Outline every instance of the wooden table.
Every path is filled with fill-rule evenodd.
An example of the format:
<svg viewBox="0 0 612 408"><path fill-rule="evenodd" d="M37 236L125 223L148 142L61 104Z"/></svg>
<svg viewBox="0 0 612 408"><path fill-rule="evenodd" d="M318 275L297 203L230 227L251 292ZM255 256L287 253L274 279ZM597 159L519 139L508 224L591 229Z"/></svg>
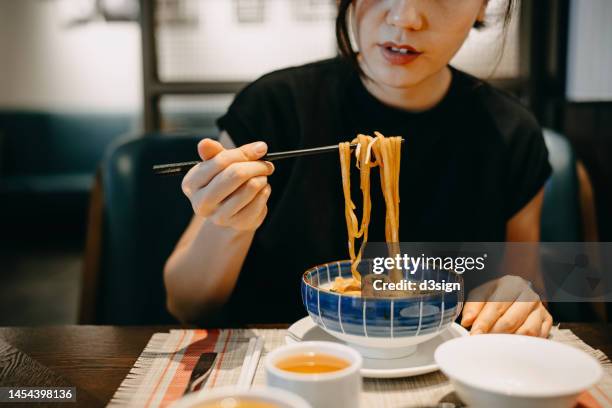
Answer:
<svg viewBox="0 0 612 408"><path fill-rule="evenodd" d="M0 386L12 385L29 386L46 385L77 386L77 404L69 405L88 407L104 406L110 399L152 335L157 332L167 331L172 327L126 327L104 326L59 326L61 327L11 328L0 328ZM563 323L560 327L570 329L583 340L590 345L605 352L608 356L612 356L612 324L594 323ZM278 328L286 328L286 325L257 326L255 327ZM7 364L7 361L18 362L16 365Z"/></svg>

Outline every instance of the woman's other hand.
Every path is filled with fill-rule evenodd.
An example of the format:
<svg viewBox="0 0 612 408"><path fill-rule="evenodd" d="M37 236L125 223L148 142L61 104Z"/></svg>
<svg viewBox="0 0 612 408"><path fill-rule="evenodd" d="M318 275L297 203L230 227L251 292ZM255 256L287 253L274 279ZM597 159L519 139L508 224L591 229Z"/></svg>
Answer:
<svg viewBox="0 0 612 408"><path fill-rule="evenodd" d="M203 139L198 145L198 152L201 158L202 162L193 167L183 178L182 189L191 202L194 212L197 216L204 217L217 225L240 231L254 231L261 225L267 213L267 202L271 192L271 188L266 178L273 173L274 167L272 163L258 160L267 153L267 145L263 142L256 142L231 149L225 149L220 143L210 139Z"/></svg>
<svg viewBox="0 0 612 408"><path fill-rule="evenodd" d="M517 276L506 276L483 284L471 292L464 306L461 325L465 327L471 326L471 334L496 333L513 333L532 336L547 337L550 331L553 321L552 317L541 301L539 295L534 291L526 280Z"/></svg>

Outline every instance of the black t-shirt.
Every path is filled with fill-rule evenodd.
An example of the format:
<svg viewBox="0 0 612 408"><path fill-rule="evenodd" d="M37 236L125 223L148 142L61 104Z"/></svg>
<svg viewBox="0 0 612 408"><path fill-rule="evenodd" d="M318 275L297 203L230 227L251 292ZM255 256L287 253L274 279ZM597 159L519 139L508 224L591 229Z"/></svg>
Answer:
<svg viewBox="0 0 612 408"><path fill-rule="evenodd" d="M530 201L542 187L551 171L541 130L533 116L516 99L465 73L452 69L452 81L448 93L438 105L425 112L413 113L390 107L380 102L366 90L355 71L338 58L269 73L240 91L227 113L217 122L220 128L227 131L237 146L263 139L271 152L329 145L352 140L358 133L371 134L377 130L388 136L402 136L405 140L402 149L400 181L400 240L407 242L453 242L504 241L507 221ZM272 187L267 218L257 232L244 264L235 289L224 310L234 322L291 322L305 315L300 296L300 276L308 268L318 264L348 258L347 234L338 154L329 154L277 161L275 174L268 179ZM370 242L383 242L385 205L380 190L378 170L372 173L372 213L370 227ZM357 170L352 171L352 197L357 206L361 204Z"/></svg>

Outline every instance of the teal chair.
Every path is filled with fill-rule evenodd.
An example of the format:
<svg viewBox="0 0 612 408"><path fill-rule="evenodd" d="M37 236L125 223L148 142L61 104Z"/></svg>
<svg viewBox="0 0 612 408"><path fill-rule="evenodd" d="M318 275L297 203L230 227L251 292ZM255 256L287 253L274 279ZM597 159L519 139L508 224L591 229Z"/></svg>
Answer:
<svg viewBox="0 0 612 408"><path fill-rule="evenodd" d="M541 242L579 242L584 240L584 228L587 220L583 220L581 214L581 182L585 184L589 180L579 180L577 161L575 154L568 140L560 134L548 129L544 129L544 136L549 154L549 161L553 169L553 173L545 186L544 199L541 220ZM570 321L578 321L593 320L597 318L590 303L550 303L549 308L555 320ZM596 239L595 236L588 239Z"/></svg>
<svg viewBox="0 0 612 408"><path fill-rule="evenodd" d="M106 149L113 141L133 128L137 121L137 115L126 113L79 113L36 111L18 111L2 110L0 114L0 224L4 227L2 232L13 237L26 231L29 235L34 228L39 236L48 230L55 241L59 234L72 227L82 233L85 221L89 196L96 169Z"/></svg>
<svg viewBox="0 0 612 408"><path fill-rule="evenodd" d="M153 164L160 163L196 160L196 144L202 137L193 135L169 136L155 134L124 141L112 147L104 159L101 171L101 181L94 193L94 206L91 212L81 313L81 323L120 324L157 324L175 322L166 309L163 276L164 264L192 216L192 208L180 190L180 178L154 176L151 171ZM546 241L580 241L580 217L575 157L567 139L547 129L544 133L554 173L545 186L544 208L542 218L542 239ZM570 320L582 320L583 310L575 305L561 305L555 313L555 319ZM103 203L96 208L95 202Z"/></svg>
<svg viewBox="0 0 612 408"><path fill-rule="evenodd" d="M154 164L192 160L198 160L196 146L202 136L149 134L141 137L124 140L111 147L104 158L92 196L81 303L80 321L84 323L127 325L171 323L175 321L166 310L162 271L165 262L192 216L192 210L187 198L183 196L180 187L181 177L153 175L152 168Z"/></svg>
<svg viewBox="0 0 612 408"><path fill-rule="evenodd" d="M577 175L575 154L568 140L559 134L549 129L544 129L544 138L549 154L549 161L553 169L553 173L545 186L544 198L541 221L541 242L574 242L582 240L579 198L579 184Z"/></svg>

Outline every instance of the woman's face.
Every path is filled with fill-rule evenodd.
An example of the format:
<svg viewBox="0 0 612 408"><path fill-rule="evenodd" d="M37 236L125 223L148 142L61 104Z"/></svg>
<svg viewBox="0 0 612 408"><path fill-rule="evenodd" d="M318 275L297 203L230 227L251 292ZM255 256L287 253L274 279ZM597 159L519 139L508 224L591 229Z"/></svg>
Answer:
<svg viewBox="0 0 612 408"><path fill-rule="evenodd" d="M429 77L441 71L460 48L476 20L483 18L487 0L354 0L354 30L361 57L360 62L365 72L374 81L391 87L404 88L414 86Z"/></svg>

